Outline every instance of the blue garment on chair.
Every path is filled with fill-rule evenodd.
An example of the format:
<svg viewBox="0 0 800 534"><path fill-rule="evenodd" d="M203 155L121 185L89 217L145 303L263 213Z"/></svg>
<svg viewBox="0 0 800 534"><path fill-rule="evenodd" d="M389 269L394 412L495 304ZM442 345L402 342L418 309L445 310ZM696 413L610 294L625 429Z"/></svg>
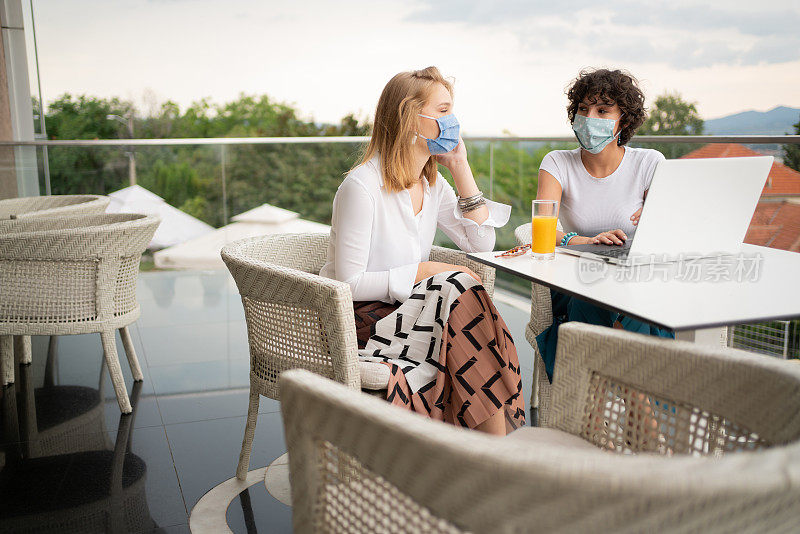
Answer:
<svg viewBox="0 0 800 534"><path fill-rule="evenodd" d="M633 332L667 338L674 338L674 333L669 330L660 328L638 320L596 306L579 299L551 290L551 295L553 315L553 324L536 337L536 341L545 366L548 379L552 382L555 360L558 335L558 330L561 324L568 321L574 321L610 327L618 320L624 329Z"/></svg>

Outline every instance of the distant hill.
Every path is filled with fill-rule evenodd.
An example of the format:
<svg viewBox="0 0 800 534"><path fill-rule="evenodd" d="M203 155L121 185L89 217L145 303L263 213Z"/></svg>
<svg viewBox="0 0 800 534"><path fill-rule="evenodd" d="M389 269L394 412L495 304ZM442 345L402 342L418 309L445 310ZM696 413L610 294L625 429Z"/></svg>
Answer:
<svg viewBox="0 0 800 534"><path fill-rule="evenodd" d="M705 121L704 134L713 135L782 135L787 133L794 134L794 124L800 120L800 108L792 108L780 106L766 112L747 111Z"/></svg>

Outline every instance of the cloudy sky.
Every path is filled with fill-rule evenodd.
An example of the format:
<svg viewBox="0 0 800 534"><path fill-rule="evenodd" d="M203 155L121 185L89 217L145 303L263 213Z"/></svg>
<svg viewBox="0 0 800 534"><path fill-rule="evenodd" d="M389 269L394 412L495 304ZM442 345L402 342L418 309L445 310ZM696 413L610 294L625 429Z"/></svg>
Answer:
<svg viewBox="0 0 800 534"><path fill-rule="evenodd" d="M795 0L616 1L603 3L566 0L311 0L288 2L233 0L33 0L42 86L46 102L65 92L128 98L144 109L157 101L173 99L184 106L205 96L222 103L242 93L263 94L296 105L307 118L334 123L345 114L371 115L383 85L395 72L435 65L456 81L456 111L468 135L569 135L565 115L565 88L583 67L623 67L638 77L649 101L666 91L676 91L695 103L704 119L752 109L764 111L779 105L800 106L800 4ZM22 0L30 23L29 0Z"/></svg>

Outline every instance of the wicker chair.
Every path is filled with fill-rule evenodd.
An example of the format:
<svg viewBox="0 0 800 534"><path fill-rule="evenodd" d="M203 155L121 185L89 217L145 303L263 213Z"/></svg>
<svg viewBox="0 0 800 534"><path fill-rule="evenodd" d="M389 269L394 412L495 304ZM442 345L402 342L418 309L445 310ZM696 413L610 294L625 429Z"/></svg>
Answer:
<svg viewBox="0 0 800 534"><path fill-rule="evenodd" d="M0 292L4 297L0 302L0 353L4 385L14 381L13 336L62 335L100 333L105 357L120 408L123 413L130 413L131 409L117 353L114 331L119 329L134 380L141 381L143 377L127 327L139 317L140 309L136 300L136 285L140 258L160 222L157 218L135 214L103 214L99 215L0 221ZM27 346L21 346L23 363L30 361L30 342L28 337L18 337L17 341L28 339Z"/></svg>
<svg viewBox="0 0 800 534"><path fill-rule="evenodd" d="M37 217L58 217L85 214L99 214L104 212L110 201L109 197L94 195L53 195L50 196L26 197L0 200L0 219L19 219Z"/></svg>
<svg viewBox="0 0 800 534"><path fill-rule="evenodd" d="M246 477L258 413L260 394L279 400L278 378L281 372L294 368L303 368L334 380L354 389L386 390L390 373L384 364L359 362L350 287L346 283L319 276L319 272L326 260L329 238L328 234L280 234L237 241L225 247L221 254L236 283L242 298L247 323L251 358L250 397L247 423L237 473L240 480ZM468 266L481 277L486 291L492 296L495 274L493 269L467 259L464 252L433 246L429 260Z"/></svg>
<svg viewBox="0 0 800 534"><path fill-rule="evenodd" d="M26 197L0 200L0 221L10 219L25 219L41 217L60 217L64 216L98 214L103 213L110 202L110 198L96 195L55 195L49 196ZM30 336L20 336L14 340L18 351L22 356L22 362L30 363L29 357L30 353Z"/></svg>
<svg viewBox="0 0 800 534"><path fill-rule="evenodd" d="M735 351L715 349L572 322L561 329L553 390L552 428L525 427L502 439L431 421L299 370L281 376L282 411L289 456L295 532L465 532L594 532L795 532L800 519L800 369L785 362Z"/></svg>

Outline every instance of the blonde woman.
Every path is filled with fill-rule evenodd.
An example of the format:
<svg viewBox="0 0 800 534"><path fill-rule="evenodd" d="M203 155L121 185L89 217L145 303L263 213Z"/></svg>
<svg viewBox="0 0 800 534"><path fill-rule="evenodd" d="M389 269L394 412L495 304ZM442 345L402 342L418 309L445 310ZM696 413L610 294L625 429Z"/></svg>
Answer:
<svg viewBox="0 0 800 534"><path fill-rule="evenodd" d="M347 282L352 290L360 358L384 363L391 368L388 401L436 419L502 436L524 423L519 364L513 340L475 273L463 266L428 261L437 226L463 251L490 251L495 245L495 228L506 224L511 208L483 198L470 169L453 106L453 87L434 66L421 70L396 74L384 88L377 106L371 139L361 162L347 174L334 199L330 247L321 275ZM457 192L436 170L439 163L451 171Z"/></svg>

